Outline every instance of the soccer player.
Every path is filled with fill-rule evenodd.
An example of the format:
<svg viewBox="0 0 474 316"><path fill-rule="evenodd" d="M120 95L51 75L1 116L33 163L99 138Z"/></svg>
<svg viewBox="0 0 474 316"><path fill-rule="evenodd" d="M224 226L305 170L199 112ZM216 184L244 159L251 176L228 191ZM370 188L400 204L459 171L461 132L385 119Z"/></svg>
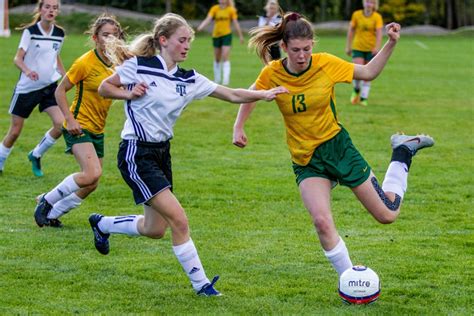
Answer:
<svg viewBox="0 0 474 316"><path fill-rule="evenodd" d="M41 227L46 226L61 227L60 217L72 209L80 205L85 198L97 188L102 171L102 160L104 156L104 131L106 119L112 100L100 96L97 91L102 81L113 73L113 67L105 53L106 39L111 36L123 39L124 33L118 21L112 16L104 14L100 16L92 23L88 33L90 34L95 47L84 54L75 61L62 80L56 90L56 99L65 118L63 133L66 144L66 152L73 154L80 167L81 171L68 176L52 190L39 196L34 215L37 225ZM66 92L70 90L75 86L75 97L69 109Z"/></svg>
<svg viewBox="0 0 474 316"><path fill-rule="evenodd" d="M434 142L432 138L424 135L410 136L396 134L391 137L391 144L393 151L391 161L381 187L368 164L353 144L347 131L340 123L337 118L334 89L336 83L343 82L350 83L352 79L365 80L373 80L383 69L396 45L400 35L400 24L392 23L386 26L389 39L380 52L366 65L353 64L326 53L312 53L314 42L314 35L311 23L297 13L289 13L284 16L282 23L272 30L259 28L251 30L251 38L249 44L256 47L258 55L267 63L270 57L267 48L279 37L282 41L282 48L288 54L287 58L271 62L262 70L252 88L258 90L280 85L288 87L290 93L278 95L276 101L284 119L287 133L287 142L291 153L296 180L304 203L311 216L325 254L339 275L352 266L347 247L337 231L333 219L330 206L331 189L338 183L349 187L374 218L381 223L392 223L399 215L402 200L407 187L408 172L413 156L422 148L433 146ZM233 143L240 147L245 147L248 141L244 129L244 125L256 103L241 104L234 127Z"/></svg>
<svg viewBox="0 0 474 316"><path fill-rule="evenodd" d="M131 236L143 236L158 239L163 237L168 226L170 227L174 253L188 276L196 293L200 295L215 296L220 294L214 287L217 277L210 282L205 273L193 241L190 236L188 221L184 209L172 192L172 175L170 151L170 140L173 136L173 126L185 107L193 100L210 96L235 103L244 102L253 102L260 99L273 100L277 94L287 92L286 88L278 87L268 90L253 91L244 89L232 89L218 85L193 70L188 71L179 67L178 63L186 60L194 33L191 27L181 16L169 13L157 20L152 34L143 35L138 38L128 47L119 42L109 47L112 60L121 65L116 68L116 72L104 81L99 88L99 93L106 98L124 99L126 119L121 135L122 139L118 154L118 166L124 179L132 190L136 204L141 204L144 208L144 215L113 216L91 215L89 221L94 234L94 243L97 250L104 255L109 253L109 234L125 234Z"/></svg>
<svg viewBox="0 0 474 316"><path fill-rule="evenodd" d="M269 26L273 27L280 23L281 23L282 18L280 14L281 10L280 6L277 0L268 0L264 8L265 15L258 17L258 27ZM270 55L272 60L281 59L281 52L279 43L276 43L270 46Z"/></svg>
<svg viewBox="0 0 474 316"><path fill-rule="evenodd" d="M213 39L214 55L213 70L214 68L214 82L220 84L229 85L231 69L231 64L229 59L232 41L232 36L231 21L239 36L241 44L245 43L238 19L237 11L232 0L218 0L219 4L212 6L207 16L198 27L196 31L200 31L203 29L214 19L214 26L212 35ZM221 72L222 74L222 82L221 79Z"/></svg>
<svg viewBox="0 0 474 316"><path fill-rule="evenodd" d="M14 91L9 110L11 117L10 127L0 146L0 174L3 170L5 162L22 131L24 122L39 103L39 112L45 112L50 116L53 126L46 132L41 140L33 150L29 152L28 158L31 162L33 174L38 177L43 176L41 165L41 158L48 149L55 144L56 140L61 136L61 125L64 118L56 102L54 95L58 80L64 75L65 71L59 55L64 39L64 30L55 23L55 19L58 15L60 3L58 0L39 0L36 7L34 17L32 22L20 28L23 32L17 53L14 58L14 63L21 71L20 77Z"/></svg>
<svg viewBox="0 0 474 316"><path fill-rule="evenodd" d="M353 57L353 63L361 65L367 64L379 51L382 43L382 33L383 23L382 16L376 11L378 8L378 0L363 0L363 10L357 10L352 15L347 35L346 54ZM360 104L364 106L368 106L368 99L371 83L367 80L359 80L355 79L353 82L353 89L350 100L352 104Z"/></svg>

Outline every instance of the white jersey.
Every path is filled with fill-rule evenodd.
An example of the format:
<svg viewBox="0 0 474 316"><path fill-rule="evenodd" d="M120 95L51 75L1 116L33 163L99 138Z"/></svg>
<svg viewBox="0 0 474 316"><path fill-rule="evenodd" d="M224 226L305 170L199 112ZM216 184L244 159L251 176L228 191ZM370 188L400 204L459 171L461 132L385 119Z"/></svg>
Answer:
<svg viewBox="0 0 474 316"><path fill-rule="evenodd" d="M258 27L264 26L267 25L271 26L275 26L280 23L281 23L282 19L282 17L278 14L277 14L270 18L265 17L267 16L259 16L258 23Z"/></svg>
<svg viewBox="0 0 474 316"><path fill-rule="evenodd" d="M15 89L15 93L26 93L41 89L60 79L61 75L57 68L57 58L61 49L64 39L64 31L60 28L54 25L48 34L41 28L40 21L24 30L19 47L25 51L24 62L30 70L35 71L38 75L38 80L34 81L27 77L25 73L21 73L20 78Z"/></svg>
<svg viewBox="0 0 474 316"><path fill-rule="evenodd" d="M173 127L184 108L194 99L201 99L211 94L218 87L215 83L193 70L185 71L177 66L169 72L166 68L166 64L162 57L158 55L151 57L134 57L126 61L115 70L120 77L121 84L130 91L136 83L145 82L148 86L146 94L138 99L125 101L124 107L127 118L121 134L122 139L132 140L131 139L149 142L162 142L173 138Z"/></svg>

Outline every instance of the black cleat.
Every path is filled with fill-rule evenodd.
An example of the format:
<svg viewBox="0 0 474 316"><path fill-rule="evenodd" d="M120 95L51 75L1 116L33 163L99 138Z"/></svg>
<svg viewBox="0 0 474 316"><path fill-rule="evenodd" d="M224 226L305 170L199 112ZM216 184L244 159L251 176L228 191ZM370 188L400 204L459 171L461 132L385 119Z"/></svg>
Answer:
<svg viewBox="0 0 474 316"><path fill-rule="evenodd" d="M48 219L49 223L50 228L51 227L58 228L62 228L63 226L62 222L58 219Z"/></svg>
<svg viewBox="0 0 474 316"><path fill-rule="evenodd" d="M43 194L35 209L34 216L36 222L39 227L47 226L50 224L50 220L46 218L52 208L52 206L45 198Z"/></svg>
<svg viewBox="0 0 474 316"><path fill-rule="evenodd" d="M101 254L106 255L109 253L109 243L108 239L110 235L111 234L106 234L102 233L98 226L98 224L103 217L103 215L97 214L94 213L89 216L89 222L92 230L94 234L94 243L95 247Z"/></svg>

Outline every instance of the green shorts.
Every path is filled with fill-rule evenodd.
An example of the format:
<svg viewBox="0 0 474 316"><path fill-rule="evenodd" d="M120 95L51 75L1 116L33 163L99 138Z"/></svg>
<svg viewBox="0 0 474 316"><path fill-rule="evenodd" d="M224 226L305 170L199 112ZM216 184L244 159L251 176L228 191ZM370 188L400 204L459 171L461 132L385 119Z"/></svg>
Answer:
<svg viewBox="0 0 474 316"><path fill-rule="evenodd" d="M306 178L315 177L325 178L337 183L353 188L361 184L369 178L371 168L353 144L347 131L342 126L341 131L333 138L317 147L314 152L308 165L303 166L293 163L293 169L296 176L296 181L298 185Z"/></svg>
<svg viewBox="0 0 474 316"><path fill-rule="evenodd" d="M366 61L370 61L374 56L370 51L368 52L366 51L352 50L352 58L362 58Z"/></svg>
<svg viewBox="0 0 474 316"><path fill-rule="evenodd" d="M80 143L92 143L96 152L99 158L104 158L104 134L98 134L92 133L84 129L82 135L72 135L68 133L66 129L63 128L62 132L66 143L66 148L65 153L72 153L72 145Z"/></svg>
<svg viewBox="0 0 474 316"><path fill-rule="evenodd" d="M224 36L218 37L214 37L212 38L213 42L213 46L217 48L224 46L231 46L232 42L232 34L229 34Z"/></svg>

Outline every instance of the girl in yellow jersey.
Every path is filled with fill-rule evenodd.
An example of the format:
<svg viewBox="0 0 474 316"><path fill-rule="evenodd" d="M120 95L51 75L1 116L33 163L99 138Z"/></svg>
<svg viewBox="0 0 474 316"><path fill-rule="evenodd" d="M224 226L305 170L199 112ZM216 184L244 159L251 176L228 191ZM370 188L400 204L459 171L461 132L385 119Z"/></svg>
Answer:
<svg viewBox="0 0 474 316"><path fill-rule="evenodd" d="M353 63L362 65L366 64L377 54L381 47L383 22L382 17L376 10L378 9L378 0L363 0L364 9L355 11L352 16L347 36L346 53L353 58ZM354 89L351 95L351 103L355 104L359 103L364 106L368 106L368 98L370 90L370 81L353 80Z"/></svg>
<svg viewBox="0 0 474 316"><path fill-rule="evenodd" d="M280 94L275 99L285 122L288 146L292 157L294 170L303 201L311 216L325 254L339 274L352 266L348 251L334 224L330 206L330 198L331 188L338 183L349 187L367 210L381 223L391 223L399 216L401 202L407 186L407 178L412 156L420 149L434 145L433 138L424 135L410 136L394 134L391 140L393 155L381 187L378 182L369 165L352 143L348 133L338 121L336 111L335 84L341 82L350 83L352 79L365 80L372 80L382 71L399 39L400 25L391 22L386 28L389 40L378 54L366 65L352 64L332 55L324 53L312 53L314 43L312 26L307 20L296 13L285 14L280 25L273 27L267 26L251 30L250 46L255 46L258 54L266 64L270 59L268 48L274 41L282 40L281 47L289 57L274 61L266 65L253 85L253 89L267 89L281 85L289 90L289 94ZM247 145L247 138L243 128L256 103L241 104L234 128L233 143L241 148Z"/></svg>
<svg viewBox="0 0 474 316"><path fill-rule="evenodd" d="M124 34L119 23L114 17L106 15L100 15L91 26L89 32L96 47L87 52L76 60L68 71L56 90L55 96L59 106L65 117L63 128L63 133L66 143L66 152L72 153L81 167L81 171L68 176L50 192L41 195L37 198L38 202L34 216L39 227L46 226L61 227L62 225L58 218L66 213L71 209L80 205L84 198L95 190L102 172L102 159L104 155L104 132L105 122L112 100L101 97L96 90L102 81L113 73L113 69L107 57L104 53L106 37L111 36L123 38ZM69 108L66 96L66 92L76 86L75 98Z"/></svg>
<svg viewBox="0 0 474 316"><path fill-rule="evenodd" d="M203 29L214 19L214 26L212 35L213 39L214 53L214 61L213 65L214 73L214 81L219 84L228 85L230 81L231 66L229 58L232 40L232 36L231 21L239 36L241 44L245 43L238 19L237 11L232 0L219 0L219 4L211 7L205 20L198 26L197 31L201 31ZM221 79L221 71L222 73L222 82Z"/></svg>

